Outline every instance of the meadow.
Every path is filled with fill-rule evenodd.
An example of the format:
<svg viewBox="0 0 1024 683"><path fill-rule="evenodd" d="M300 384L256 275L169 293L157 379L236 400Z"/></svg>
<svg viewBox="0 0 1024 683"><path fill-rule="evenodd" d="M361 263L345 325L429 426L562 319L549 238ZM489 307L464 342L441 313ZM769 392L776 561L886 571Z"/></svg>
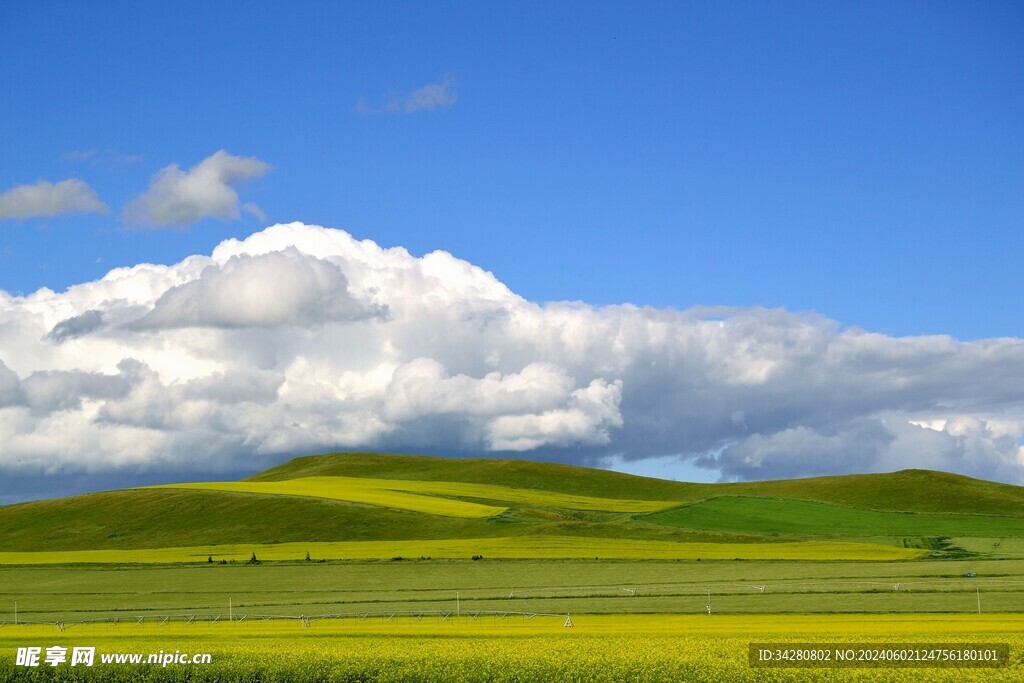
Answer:
<svg viewBox="0 0 1024 683"><path fill-rule="evenodd" d="M18 602L18 621L48 623L93 620L148 620L168 615L227 616L230 608L238 615L260 616L387 613L433 611L498 611L567 614L704 614L710 593L714 614L887 613L977 614L979 594L984 614L1024 611L1024 560L952 560L873 562L751 560L685 561L661 560L414 560L394 561L296 562L114 566L104 565L0 566L0 621L14 623L14 602Z"/></svg>

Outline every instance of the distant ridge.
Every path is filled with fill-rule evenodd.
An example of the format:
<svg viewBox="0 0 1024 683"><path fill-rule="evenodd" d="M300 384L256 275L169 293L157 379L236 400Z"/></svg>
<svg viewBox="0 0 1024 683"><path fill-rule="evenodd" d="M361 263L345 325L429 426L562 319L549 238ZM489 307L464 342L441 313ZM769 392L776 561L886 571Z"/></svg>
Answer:
<svg viewBox="0 0 1024 683"><path fill-rule="evenodd" d="M981 538L1024 537L1024 488L924 470L745 483L705 484L668 481L570 465L510 459L469 459L353 452L295 458L239 482L182 483L174 488L125 489L0 507L0 551L136 549L254 543L484 539L531 536L619 539L689 543L745 543L826 539L877 542L911 548L941 547L943 537L962 535ZM396 483L361 484L364 479L405 481L414 495L431 496L434 503L458 501L486 511L474 518L446 517L427 508L403 508L391 491L404 488ZM631 502L629 506L571 502L566 496ZM361 498L345 493L357 486L386 492ZM269 484L300 479L287 485L300 494L274 494L284 488ZM326 486L331 496L316 494ZM641 501L662 501L653 507Z"/></svg>
<svg viewBox="0 0 1024 683"><path fill-rule="evenodd" d="M679 482L584 467L528 460L475 458L469 459L360 452L343 452L323 455L299 457L249 477L248 481L272 481L314 476L338 476L484 483L584 495L649 500L675 500L687 502L725 495L751 495L821 501L885 511L934 512L1024 516L1024 487L987 481L939 471L911 469L890 473L841 475L770 481L714 484Z"/></svg>

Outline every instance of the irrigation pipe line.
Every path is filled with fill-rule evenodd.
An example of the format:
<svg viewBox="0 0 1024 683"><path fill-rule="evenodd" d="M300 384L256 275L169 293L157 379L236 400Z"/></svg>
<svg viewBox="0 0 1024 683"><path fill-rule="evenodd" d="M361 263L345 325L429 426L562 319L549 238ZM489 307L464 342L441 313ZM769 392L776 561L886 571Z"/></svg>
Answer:
<svg viewBox="0 0 1024 683"><path fill-rule="evenodd" d="M647 585L625 583L585 586L517 588L506 597L503 593L470 596L476 600L524 597L539 597L543 594L566 594L579 593L602 594L606 596L621 595L624 590L632 595L647 594L653 596L659 591L686 590L703 593L709 587L716 589L754 590L758 591L818 588L824 591L833 591L844 588L867 587L879 587L890 589L895 585L908 588L925 589L929 587L984 587L988 588L1024 586L1024 580L985 579L965 578L928 580L924 581L906 580L897 577L887 580L813 581L776 583L764 582L743 583L695 582Z"/></svg>
<svg viewBox="0 0 1024 683"><path fill-rule="evenodd" d="M524 619L545 618L567 619L568 613L548 613L501 610L464 610L458 615L452 610L391 610L382 612L369 612L365 611L306 615L285 615L243 614L235 613L227 619L225 614L154 614L99 618L79 620L29 621L20 619L16 622L1 620L0 626L55 626L61 631L75 625L116 624L143 625L147 623L162 625L170 622L193 623L205 622L214 623L240 623L246 621L301 621L305 627L312 621L341 620L348 619L359 620L380 619L388 621L403 617L418 619L426 617L438 617L442 622L454 619L467 620L489 617L499 618L520 617Z"/></svg>
<svg viewBox="0 0 1024 683"><path fill-rule="evenodd" d="M910 591L914 589L927 592L927 587L946 588L935 592L953 593L974 588L980 593L980 588L992 589L1024 586L1024 580L1000 579L970 579L966 577L925 581L884 580L864 581L834 581L771 583L740 583L694 582L670 584L638 585L609 584L597 586L581 586L518 588L509 593L474 595L471 599L492 601L551 594L549 598L564 597L672 597L663 591L691 591L680 595L698 595L712 589L722 596L724 588L740 591L724 595L744 595L749 591L780 594L792 593L793 589L803 589L808 592L857 594L855 587L882 588L886 592ZM228 623L248 620L297 620L308 626L314 620L366 619L379 617L390 621L397 617L423 618L429 616L445 620L455 617L476 619L482 616L537 618L563 618L567 614L508 610L427 610L352 611L310 615L235 614L232 610L227 614L208 613L131 615L74 620L33 621L16 616L14 621L0 619L0 626L53 625L62 630L73 625L132 623L136 624L177 622L192 623L203 621L214 623L223 620ZM589 595L564 595L586 591Z"/></svg>

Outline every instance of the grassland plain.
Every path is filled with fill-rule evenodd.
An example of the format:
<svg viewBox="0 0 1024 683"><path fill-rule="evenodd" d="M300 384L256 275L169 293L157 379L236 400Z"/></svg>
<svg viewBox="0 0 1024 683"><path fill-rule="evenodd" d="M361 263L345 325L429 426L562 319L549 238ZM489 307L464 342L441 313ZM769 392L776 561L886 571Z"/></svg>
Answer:
<svg viewBox="0 0 1024 683"><path fill-rule="evenodd" d="M1006 668L946 668L760 669L749 666L748 649L750 642L803 643L984 643L1006 642L1017 653L1024 644L1024 622L1020 615L993 615L986 618L920 616L916 617L698 616L575 616L573 629L564 628L562 619L540 619L358 620L313 622L305 629L298 622L85 626L58 632L52 628L0 626L0 677L5 680L144 681L449 681L785 681L1019 681L1024 675L1024 666L1018 656ZM97 664L90 668L68 666L27 668L14 665L16 647L96 647ZM211 665L118 665L98 663L103 654L130 653L146 654L162 652L210 653Z"/></svg>
<svg viewBox="0 0 1024 683"><path fill-rule="evenodd" d="M456 593L463 609L560 613L703 613L710 590L715 614L758 613L976 613L979 589L984 612L1024 611L1024 560L968 560L879 562L735 561L453 560L434 559L396 562L362 561L319 563L218 564L111 566L107 565L0 567L0 621L14 622L14 602L18 603L20 622L44 622L148 618L164 615L227 615L229 599L237 615L304 615L456 609Z"/></svg>

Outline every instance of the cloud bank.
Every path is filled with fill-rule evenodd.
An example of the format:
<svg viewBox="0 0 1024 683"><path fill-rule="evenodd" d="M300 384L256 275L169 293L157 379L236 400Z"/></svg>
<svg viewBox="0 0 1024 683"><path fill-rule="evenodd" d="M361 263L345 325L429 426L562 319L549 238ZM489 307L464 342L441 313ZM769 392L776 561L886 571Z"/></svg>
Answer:
<svg viewBox="0 0 1024 683"><path fill-rule="evenodd" d="M158 471L218 472L256 469L287 457L342 448L508 455L590 464L670 456L707 468L725 479L753 479L925 467L1024 484L1024 340L998 339L964 342L945 336L895 338L841 325L820 315L759 308L658 309L625 305L597 307L578 302L534 303L515 294L490 273L442 251L418 257L331 229L294 223L278 225L169 266L142 264L57 293L45 289L23 297L0 292L0 469L16 475Z"/></svg>
<svg viewBox="0 0 1024 683"><path fill-rule="evenodd" d="M270 165L254 157L238 157L221 149L186 171L173 163L165 167L154 176L148 189L127 204L124 209L124 218L131 224L158 228L185 225L211 216L226 221L239 218L242 209L261 219L265 217L259 207L249 201L242 206L234 186L239 183L260 177L269 171Z"/></svg>
<svg viewBox="0 0 1024 683"><path fill-rule="evenodd" d="M35 183L16 186L0 194L0 220L13 218L22 219L37 217L48 217L65 214L96 213L105 213L110 210L98 197L95 191L86 182L72 178L54 183L44 180Z"/></svg>

